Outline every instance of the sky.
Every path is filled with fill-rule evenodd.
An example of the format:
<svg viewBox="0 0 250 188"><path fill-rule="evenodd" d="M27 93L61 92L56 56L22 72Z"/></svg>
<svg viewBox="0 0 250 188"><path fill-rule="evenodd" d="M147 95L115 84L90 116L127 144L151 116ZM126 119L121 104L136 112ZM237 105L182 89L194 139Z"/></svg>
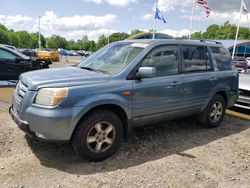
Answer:
<svg viewBox="0 0 250 188"><path fill-rule="evenodd" d="M5 25L8 28L16 31L25 30L29 32L38 32L38 17L41 16L41 32L44 36L48 37L54 34L63 36L68 39L78 40L87 35L89 39L97 40L99 36L103 34L106 36L115 32L124 32L129 33L136 28L145 31L154 28L154 12L156 4L166 20L167 23L163 23L160 19L155 21L156 30L176 37L180 37L184 35L188 35L189 31L193 0L161 0L157 1L135 0L1 0L0 13L0 23ZM212 24L222 24L227 21L236 25L238 20L241 0L207 0L209 6L211 10L211 15L207 18L203 8L200 4L195 3L195 8L193 20L193 26L192 31L205 31L208 26ZM250 27L250 0L244 0L248 11L248 15L242 15L240 25L246 27Z"/></svg>

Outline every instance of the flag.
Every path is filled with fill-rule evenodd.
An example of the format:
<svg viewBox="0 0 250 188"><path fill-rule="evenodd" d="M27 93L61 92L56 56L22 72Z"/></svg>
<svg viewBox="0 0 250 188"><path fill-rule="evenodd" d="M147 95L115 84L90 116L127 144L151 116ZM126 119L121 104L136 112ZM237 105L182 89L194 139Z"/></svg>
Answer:
<svg viewBox="0 0 250 188"><path fill-rule="evenodd" d="M166 22L166 21L162 14L158 8L159 7L156 7L155 18L156 19L162 20L165 24Z"/></svg>
<svg viewBox="0 0 250 188"><path fill-rule="evenodd" d="M248 12L245 4L243 0L242 1L242 8L241 6L242 13L248 15Z"/></svg>
<svg viewBox="0 0 250 188"><path fill-rule="evenodd" d="M197 3L201 4L201 6L202 4L205 10L205 11L207 18L210 14L210 8L209 8L207 3L206 0L197 0Z"/></svg>

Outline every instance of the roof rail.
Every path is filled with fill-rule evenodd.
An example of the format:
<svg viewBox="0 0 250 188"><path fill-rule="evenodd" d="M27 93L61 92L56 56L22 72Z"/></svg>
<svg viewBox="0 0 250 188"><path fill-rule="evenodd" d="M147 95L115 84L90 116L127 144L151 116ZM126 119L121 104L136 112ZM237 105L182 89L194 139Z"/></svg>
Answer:
<svg viewBox="0 0 250 188"><path fill-rule="evenodd" d="M213 42L217 44L221 44L223 43L214 40L204 39L190 38L184 38L186 37L182 38L180 37L179 39L178 37L174 39L179 40L194 40L202 42L206 43L204 42Z"/></svg>
<svg viewBox="0 0 250 188"><path fill-rule="evenodd" d="M222 44L222 43L214 40L202 39L200 39L200 42L213 42L217 44Z"/></svg>

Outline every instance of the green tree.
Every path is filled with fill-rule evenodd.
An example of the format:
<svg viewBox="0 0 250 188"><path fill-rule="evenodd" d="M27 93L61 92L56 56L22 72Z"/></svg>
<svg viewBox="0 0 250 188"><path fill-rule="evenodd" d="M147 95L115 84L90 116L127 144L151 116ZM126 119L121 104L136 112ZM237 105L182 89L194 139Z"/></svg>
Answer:
<svg viewBox="0 0 250 188"><path fill-rule="evenodd" d="M3 44L9 44L8 32L0 28L0 43Z"/></svg>
<svg viewBox="0 0 250 188"><path fill-rule="evenodd" d="M134 29L136 30L132 30L130 34L130 36L144 32L138 29Z"/></svg>
<svg viewBox="0 0 250 188"><path fill-rule="evenodd" d="M48 48L55 49L61 48L66 49L68 48L68 44L67 40L63 37L56 35L54 35L50 37L47 40L47 44Z"/></svg>
<svg viewBox="0 0 250 188"><path fill-rule="evenodd" d="M113 42L123 40L129 37L130 36L126 33L122 33L116 32L118 33L114 33L109 36L110 40L110 42Z"/></svg>
<svg viewBox="0 0 250 188"><path fill-rule="evenodd" d="M18 42L18 43L17 47L22 48L29 48L29 43L31 39L31 38L30 34L26 31L18 31L17 33L16 31L16 35Z"/></svg>
<svg viewBox="0 0 250 188"><path fill-rule="evenodd" d="M97 50L103 47L107 44L107 38L103 35L101 35L98 39L96 46L96 50Z"/></svg>

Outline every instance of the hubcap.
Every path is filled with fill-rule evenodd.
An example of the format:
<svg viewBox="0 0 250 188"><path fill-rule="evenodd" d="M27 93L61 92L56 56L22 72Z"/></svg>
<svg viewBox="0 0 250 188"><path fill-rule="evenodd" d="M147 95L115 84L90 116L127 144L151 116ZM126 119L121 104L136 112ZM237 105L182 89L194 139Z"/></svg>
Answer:
<svg viewBox="0 0 250 188"><path fill-rule="evenodd" d="M93 152L98 153L103 152L110 148L112 145L114 141L115 137L115 131L114 127L110 122L102 121L103 122L99 122L92 126L87 136L87 145L89 149Z"/></svg>
<svg viewBox="0 0 250 188"><path fill-rule="evenodd" d="M210 116L211 121L213 122L217 122L220 118L223 112L223 106L221 102L219 101L218 101L214 103L211 109Z"/></svg>

